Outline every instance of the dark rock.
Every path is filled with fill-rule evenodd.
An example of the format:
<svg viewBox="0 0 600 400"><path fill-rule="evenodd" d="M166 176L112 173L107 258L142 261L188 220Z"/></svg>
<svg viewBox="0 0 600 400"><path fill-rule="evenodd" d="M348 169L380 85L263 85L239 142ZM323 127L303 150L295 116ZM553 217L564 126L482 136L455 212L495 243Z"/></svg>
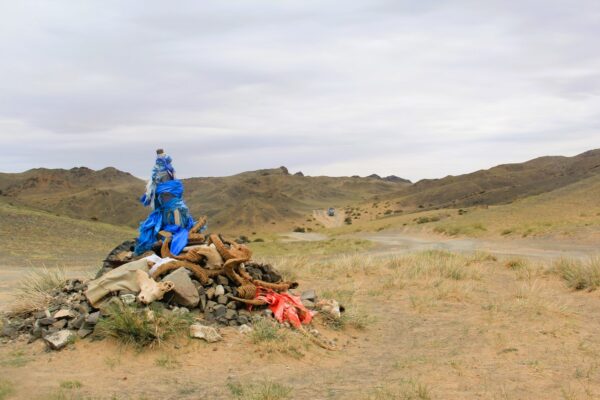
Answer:
<svg viewBox="0 0 600 400"><path fill-rule="evenodd" d="M86 317L85 322L90 325L95 325L98 321L100 317L100 312L95 312L90 314Z"/></svg>
<svg viewBox="0 0 600 400"><path fill-rule="evenodd" d="M201 311L204 311L206 309L207 301L207 297L205 294L201 294L199 300L199 307Z"/></svg>
<svg viewBox="0 0 600 400"><path fill-rule="evenodd" d="M239 324L237 320L233 319L232 319L228 321L228 325L231 326L238 326Z"/></svg>
<svg viewBox="0 0 600 400"><path fill-rule="evenodd" d="M36 319L40 319L48 317L48 316L45 311L38 311L36 312L35 312L31 315Z"/></svg>
<svg viewBox="0 0 600 400"><path fill-rule="evenodd" d="M93 331L94 330L82 328L78 330L77 334L80 338L84 338L91 334Z"/></svg>
<svg viewBox="0 0 600 400"><path fill-rule="evenodd" d="M18 335L18 330L16 327L9 325L5 325L0 332L0 336L12 339L15 339Z"/></svg>
<svg viewBox="0 0 600 400"><path fill-rule="evenodd" d="M227 312L228 310L224 305L218 304L214 307L214 314L217 319L220 317L224 316Z"/></svg>
<svg viewBox="0 0 600 400"><path fill-rule="evenodd" d="M243 315L239 315L237 319L238 323L241 325L248 324L250 322L248 317L247 319L247 317Z"/></svg>
<svg viewBox="0 0 600 400"><path fill-rule="evenodd" d="M52 324L57 321L53 318L46 317L38 320L38 323L43 326L47 326Z"/></svg>
<svg viewBox="0 0 600 400"><path fill-rule="evenodd" d="M85 316L81 315L74 319L70 321L69 320L68 327L70 329L78 330L83 324L86 318Z"/></svg>
<svg viewBox="0 0 600 400"><path fill-rule="evenodd" d="M225 286L229 285L229 280L226 276L220 275L216 277L216 282L221 285Z"/></svg>

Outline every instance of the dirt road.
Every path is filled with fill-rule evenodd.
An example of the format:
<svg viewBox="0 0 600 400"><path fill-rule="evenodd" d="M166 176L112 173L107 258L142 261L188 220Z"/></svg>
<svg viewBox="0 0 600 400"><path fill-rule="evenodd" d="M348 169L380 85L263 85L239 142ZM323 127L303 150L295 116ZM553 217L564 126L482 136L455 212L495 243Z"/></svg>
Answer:
<svg viewBox="0 0 600 400"><path fill-rule="evenodd" d="M489 240L470 238L450 238L438 236L429 236L395 232L380 232L378 233L364 233L351 236L372 241L379 245L373 251L382 254L406 253L415 251L436 249L457 252L469 252L482 251L503 256L511 256L542 259L553 259L564 257L581 259L600 255L600 244L582 244L575 241L537 238L503 239Z"/></svg>
<svg viewBox="0 0 600 400"><path fill-rule="evenodd" d="M344 219L345 215L342 211L336 210L335 214L332 218L328 215L327 210L313 210L313 214L314 218L326 228L332 228L342 226Z"/></svg>

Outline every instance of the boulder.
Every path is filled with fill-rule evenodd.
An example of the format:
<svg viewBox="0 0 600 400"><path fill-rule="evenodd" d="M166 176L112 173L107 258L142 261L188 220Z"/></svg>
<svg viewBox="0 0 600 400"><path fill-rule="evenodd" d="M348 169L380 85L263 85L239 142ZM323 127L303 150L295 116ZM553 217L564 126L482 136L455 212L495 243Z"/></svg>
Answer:
<svg viewBox="0 0 600 400"><path fill-rule="evenodd" d="M174 295L173 300L178 304L186 307L193 308L197 306L199 302L199 296L198 291L189 276L185 268L179 268L166 276L162 281L171 281L174 285L172 291Z"/></svg>
<svg viewBox="0 0 600 400"><path fill-rule="evenodd" d="M223 339L219 333L216 328L199 324L192 324L190 327L190 337L197 338L205 340L210 343L218 342Z"/></svg>
<svg viewBox="0 0 600 400"><path fill-rule="evenodd" d="M44 337L44 341L48 344L51 349L55 350L59 350L63 348L71 341L74 336L74 334L72 331L64 329Z"/></svg>

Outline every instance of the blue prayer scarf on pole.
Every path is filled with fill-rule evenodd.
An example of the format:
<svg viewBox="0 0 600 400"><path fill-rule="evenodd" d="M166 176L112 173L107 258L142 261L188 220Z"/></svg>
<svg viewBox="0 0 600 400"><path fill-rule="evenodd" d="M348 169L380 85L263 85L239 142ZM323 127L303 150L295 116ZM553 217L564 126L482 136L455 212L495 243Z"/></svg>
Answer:
<svg viewBox="0 0 600 400"><path fill-rule="evenodd" d="M150 250L157 237L159 231L164 230L171 232L173 235L170 247L171 252L177 256L187 244L188 233L195 223L185 203L182 198L184 189L180 180L172 180L158 184L156 190L156 195L159 200L157 208L140 225L139 230L140 234L135 247L135 254L138 255ZM179 210L181 220L179 225L175 224L174 218L173 214L175 210ZM161 194L170 194L173 198L164 203L161 199Z"/></svg>

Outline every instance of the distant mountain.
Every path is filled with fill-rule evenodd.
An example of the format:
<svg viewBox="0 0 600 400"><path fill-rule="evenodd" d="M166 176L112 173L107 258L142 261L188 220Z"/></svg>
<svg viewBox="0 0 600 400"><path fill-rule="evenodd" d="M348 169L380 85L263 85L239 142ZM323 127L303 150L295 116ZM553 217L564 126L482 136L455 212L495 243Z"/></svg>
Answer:
<svg viewBox="0 0 600 400"><path fill-rule="evenodd" d="M292 224L304 222L311 209L332 207L339 208L354 204L380 202L389 204L393 201L397 208L407 212L424 209L508 203L529 196L552 191L600 174L600 150L594 150L572 157L543 157L522 163L500 165L496 167L463 175L425 180L412 184L408 180L394 176L382 177L375 175L363 178L357 176L347 177L303 176L297 173L293 175L284 167L246 172L226 177L212 177L184 179L186 202L195 216L208 215L211 226L218 229L245 230L252 227L258 230L273 229L288 229ZM137 200L144 190L145 182L127 173L111 167L96 171L83 167L68 169L34 169L17 174L0 173L0 202L8 203L85 220L96 220L113 224L135 227L149 213Z"/></svg>
<svg viewBox="0 0 600 400"><path fill-rule="evenodd" d="M540 157L523 163L507 164L497 166L492 168L458 176L450 176L440 179L428 179L419 181L412 185L403 187L393 194L383 197L388 200L394 200L401 208L408 209L415 208L426 209L430 208L459 207L508 203L518 199L554 190L585 179L600 173L600 149L586 152L573 157L553 156Z"/></svg>
<svg viewBox="0 0 600 400"><path fill-rule="evenodd" d="M355 179L351 178L311 177L289 174L286 167L258 170L227 177L193 178L183 180L186 192L185 199L193 214L197 216L208 214L211 224L222 227L278 225L302 218L312 209L333 206L340 207L349 203L367 200L374 196L392 193L405 183L377 181L365 178ZM19 205L80 219L101 221L113 224L136 227L149 212L137 200L144 190L145 182L127 173L111 168L96 171L83 167L68 169L34 169L17 174L0 173L0 199Z"/></svg>

